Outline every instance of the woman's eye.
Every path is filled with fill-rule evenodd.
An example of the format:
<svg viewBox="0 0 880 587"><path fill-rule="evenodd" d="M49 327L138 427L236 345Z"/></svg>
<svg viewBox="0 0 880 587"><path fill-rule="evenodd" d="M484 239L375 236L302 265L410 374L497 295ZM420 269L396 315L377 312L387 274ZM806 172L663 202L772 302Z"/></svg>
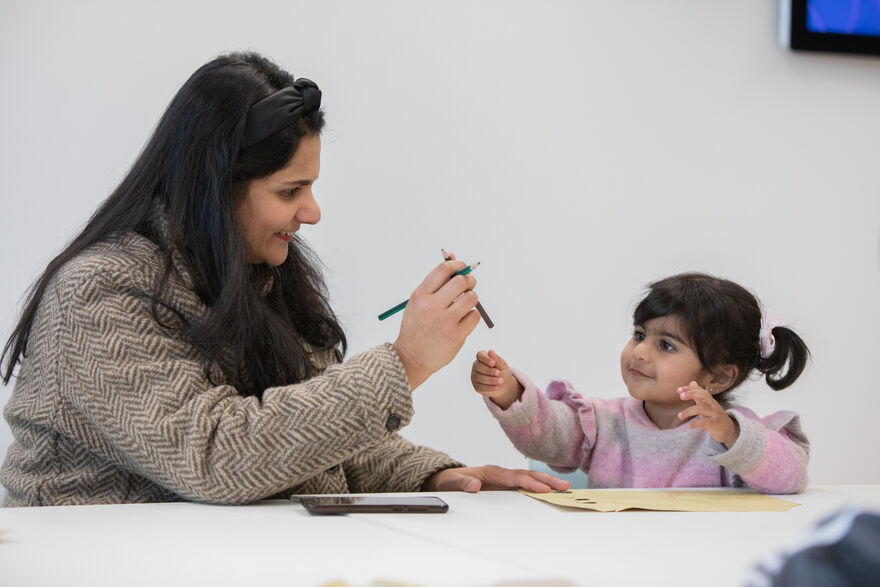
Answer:
<svg viewBox="0 0 880 587"><path fill-rule="evenodd" d="M293 188L286 190L285 189L282 193L286 198L290 199L294 197L298 194L301 189L301 187L295 187L297 188Z"/></svg>

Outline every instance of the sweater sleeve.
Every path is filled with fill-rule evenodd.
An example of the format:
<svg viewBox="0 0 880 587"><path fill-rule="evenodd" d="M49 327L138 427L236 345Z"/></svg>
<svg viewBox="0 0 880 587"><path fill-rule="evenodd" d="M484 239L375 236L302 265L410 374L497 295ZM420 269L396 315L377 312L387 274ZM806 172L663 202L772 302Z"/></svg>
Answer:
<svg viewBox="0 0 880 587"><path fill-rule="evenodd" d="M70 436L84 440L92 451L188 499L222 503L248 503L296 485L368 447L389 442L414 414L409 386L402 364L390 344L381 345L326 369L323 374L298 384L267 389L261 398L240 396L231 385L213 385L206 377L198 351L175 330L158 325L151 315L149 299L131 285L131 278L121 272L104 271L89 277L62 275L54 293L58 308L54 314L57 355L54 366L64 404L57 421L58 429L78 427Z"/></svg>
<svg viewBox="0 0 880 587"><path fill-rule="evenodd" d="M562 472L569 472L585 466L596 438L595 419L592 410L592 405L585 401L567 382L555 381L550 384L546 393L541 390L524 374L516 370L511 371L524 388L522 396L504 411L488 398L484 398L486 405L516 448L527 457L544 462Z"/></svg>
<svg viewBox="0 0 880 587"><path fill-rule="evenodd" d="M382 492L407 492L420 491L423 485L431 475L443 469L466 466L443 453L427 447L415 445L396 433L375 446L360 452L343 464L350 490L355 493Z"/></svg>
<svg viewBox="0 0 880 587"><path fill-rule="evenodd" d="M748 410L740 408L731 408L726 411L738 424L740 431L739 436L733 446L727 450L719 444L721 452L711 457L719 464L740 478L748 486L763 493L786 494L803 492L807 485L807 467L809 456L809 443L801 427L799 418L794 412L782 411L761 419Z"/></svg>

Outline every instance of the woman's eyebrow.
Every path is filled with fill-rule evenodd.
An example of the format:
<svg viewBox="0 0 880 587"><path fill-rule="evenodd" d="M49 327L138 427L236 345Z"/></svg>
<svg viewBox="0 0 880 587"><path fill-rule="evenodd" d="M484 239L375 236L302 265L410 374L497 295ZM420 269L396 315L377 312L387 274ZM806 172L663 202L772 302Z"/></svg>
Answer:
<svg viewBox="0 0 880 587"><path fill-rule="evenodd" d="M305 186L310 185L314 182L312 180L303 179L299 180L292 180L279 182L283 185L300 186Z"/></svg>

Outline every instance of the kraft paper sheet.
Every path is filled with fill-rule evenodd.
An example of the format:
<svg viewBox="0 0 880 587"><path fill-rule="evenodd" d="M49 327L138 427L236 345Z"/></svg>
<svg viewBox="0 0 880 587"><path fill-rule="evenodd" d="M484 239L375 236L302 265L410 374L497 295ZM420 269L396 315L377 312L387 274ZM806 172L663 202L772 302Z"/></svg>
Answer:
<svg viewBox="0 0 880 587"><path fill-rule="evenodd" d="M520 492L530 497L560 506L585 509L603 512L615 512L631 509L691 512L757 512L786 511L801 504L747 490L608 490L575 489L562 492L544 493Z"/></svg>

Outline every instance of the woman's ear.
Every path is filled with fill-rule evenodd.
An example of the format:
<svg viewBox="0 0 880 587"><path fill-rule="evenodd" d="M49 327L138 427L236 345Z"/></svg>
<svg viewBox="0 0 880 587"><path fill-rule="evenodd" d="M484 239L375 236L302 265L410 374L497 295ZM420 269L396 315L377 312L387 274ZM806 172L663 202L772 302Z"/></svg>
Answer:
<svg viewBox="0 0 880 587"><path fill-rule="evenodd" d="M716 395L725 392L733 385L737 378L738 374L738 369L736 365L722 365L714 369L710 379L706 388L712 395Z"/></svg>

